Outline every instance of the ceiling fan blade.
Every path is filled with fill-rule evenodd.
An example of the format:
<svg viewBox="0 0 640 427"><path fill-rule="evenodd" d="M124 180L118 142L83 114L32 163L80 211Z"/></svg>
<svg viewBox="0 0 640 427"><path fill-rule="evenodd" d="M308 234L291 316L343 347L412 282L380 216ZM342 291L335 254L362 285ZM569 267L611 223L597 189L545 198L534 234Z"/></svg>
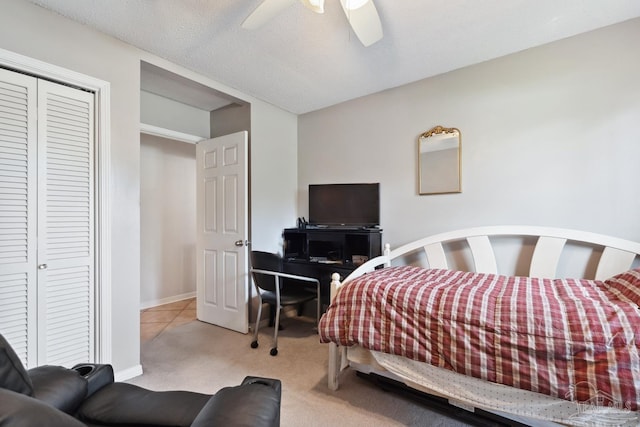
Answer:
<svg viewBox="0 0 640 427"><path fill-rule="evenodd" d="M382 39L383 35L382 27L377 10L372 0L368 0L365 4L358 8L349 10L348 5L349 0L340 0L344 12L354 32L365 47L369 46Z"/></svg>
<svg viewBox="0 0 640 427"><path fill-rule="evenodd" d="M241 26L245 29L251 30L259 28L273 18L282 11L296 2L298 0L264 0L244 21Z"/></svg>

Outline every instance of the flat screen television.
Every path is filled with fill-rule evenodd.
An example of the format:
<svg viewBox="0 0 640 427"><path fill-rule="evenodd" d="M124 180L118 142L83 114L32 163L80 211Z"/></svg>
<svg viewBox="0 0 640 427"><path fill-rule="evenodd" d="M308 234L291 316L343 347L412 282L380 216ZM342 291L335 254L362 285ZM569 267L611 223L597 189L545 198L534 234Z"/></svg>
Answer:
<svg viewBox="0 0 640 427"><path fill-rule="evenodd" d="M319 226L373 227L380 225L379 183L357 183L352 184L309 184L309 224Z"/></svg>

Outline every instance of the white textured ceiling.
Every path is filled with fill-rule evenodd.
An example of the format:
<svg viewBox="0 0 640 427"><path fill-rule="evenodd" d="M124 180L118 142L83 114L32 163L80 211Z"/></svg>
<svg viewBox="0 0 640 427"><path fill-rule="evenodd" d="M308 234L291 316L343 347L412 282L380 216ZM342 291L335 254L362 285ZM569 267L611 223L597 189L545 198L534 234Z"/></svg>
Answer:
<svg viewBox="0 0 640 427"><path fill-rule="evenodd" d="M382 22L384 39L366 49L351 32L338 0L326 0L324 15L315 14L298 2L256 31L241 29L241 23L262 0L28 0L34 3L87 25L255 97L294 113L304 113L421 79L640 16L640 0L374 0Z"/></svg>

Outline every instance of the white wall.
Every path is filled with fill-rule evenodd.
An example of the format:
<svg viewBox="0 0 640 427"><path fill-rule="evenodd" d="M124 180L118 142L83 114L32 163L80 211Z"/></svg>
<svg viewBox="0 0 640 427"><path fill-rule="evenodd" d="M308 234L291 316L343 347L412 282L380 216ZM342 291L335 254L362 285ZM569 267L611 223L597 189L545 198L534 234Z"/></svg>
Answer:
<svg viewBox="0 0 640 427"><path fill-rule="evenodd" d="M140 305L140 61L149 62L252 104L252 120L259 124L255 128L252 122L252 139L263 142L277 141L283 151L295 151L295 147L283 147L295 140L296 125L294 116L207 78L60 16L23 0L3 0L0 16L0 48L14 52L107 81L111 83L111 213L112 233L111 238L112 284L112 361L116 372L132 372L140 367L139 309ZM286 187L292 184L278 181L289 174L280 173L273 175L263 168L252 172L252 179L261 183L263 187ZM259 193L252 213L263 221L280 223L282 210L273 212L261 210L266 207L262 201L269 194ZM291 217L295 217L295 190L281 194L280 206L291 205ZM279 169L290 169L295 181L295 161L280 165Z"/></svg>
<svg viewBox="0 0 640 427"><path fill-rule="evenodd" d="M140 116L141 123L152 125L204 138L210 138L210 112L203 110L150 93L145 91L141 91L141 99Z"/></svg>
<svg viewBox="0 0 640 427"><path fill-rule="evenodd" d="M384 241L396 245L437 232L477 225L514 224L547 225L587 230L640 241L640 200L638 160L640 156L640 56L636 47L640 36L640 18L627 22L348 102L301 116L299 120L299 187L304 196L299 199L299 213L307 213L306 189L309 183L342 182L381 182L381 217ZM417 136L436 125L459 128L462 136L462 194L418 196L417 188Z"/></svg>
<svg viewBox="0 0 640 427"><path fill-rule="evenodd" d="M140 185L141 237L141 259L140 300L141 308L146 308L189 297L195 296L196 286L196 145L188 143L175 141L148 135L141 135L141 181Z"/></svg>

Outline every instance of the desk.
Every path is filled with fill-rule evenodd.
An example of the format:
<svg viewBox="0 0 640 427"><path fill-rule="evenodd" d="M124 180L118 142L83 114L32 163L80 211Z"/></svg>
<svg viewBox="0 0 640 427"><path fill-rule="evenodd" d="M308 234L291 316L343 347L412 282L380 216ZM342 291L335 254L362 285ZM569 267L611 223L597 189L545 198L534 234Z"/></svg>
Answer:
<svg viewBox="0 0 640 427"><path fill-rule="evenodd" d="M287 273L315 278L320 281L321 293L321 304L324 310L330 304L330 291L331 275L338 272L343 280L355 269L354 260L366 260L381 255L381 238L382 230L378 228L352 227L333 228L329 227L321 228L306 227L308 228L291 228L283 230L284 249L283 272Z"/></svg>
<svg viewBox="0 0 640 427"><path fill-rule="evenodd" d="M293 259L283 261L283 273L300 275L318 279L320 281L321 303L323 313L330 302L330 290L331 276L334 272L340 274L342 280L345 278L357 267L352 264L328 264L317 262L312 262L304 260ZM302 284L300 286L306 286Z"/></svg>

